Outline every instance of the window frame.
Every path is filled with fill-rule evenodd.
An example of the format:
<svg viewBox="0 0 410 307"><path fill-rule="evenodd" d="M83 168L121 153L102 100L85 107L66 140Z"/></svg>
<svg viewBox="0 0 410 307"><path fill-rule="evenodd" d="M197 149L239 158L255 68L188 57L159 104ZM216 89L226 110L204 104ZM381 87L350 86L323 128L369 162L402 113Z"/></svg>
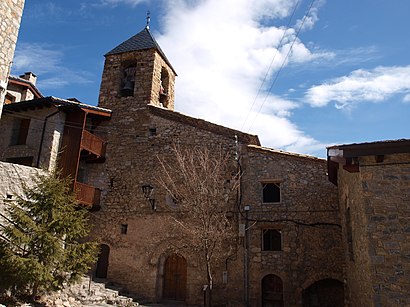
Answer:
<svg viewBox="0 0 410 307"><path fill-rule="evenodd" d="M261 251L264 252L282 252L283 250L283 234L281 229L273 227L265 227L261 229ZM269 245L270 249L267 249L267 247L265 247L265 234L269 231L274 231L280 235L279 238L280 239L279 244L280 246L278 250L274 247L278 245L273 241L275 237L271 235L269 237L271 241Z"/></svg>
<svg viewBox="0 0 410 307"><path fill-rule="evenodd" d="M261 191L262 204L281 204L283 200L282 195L282 181L280 180L271 180L267 181L261 181L262 188ZM265 201L264 192L265 187L270 184L272 184L278 187L279 191L279 201Z"/></svg>

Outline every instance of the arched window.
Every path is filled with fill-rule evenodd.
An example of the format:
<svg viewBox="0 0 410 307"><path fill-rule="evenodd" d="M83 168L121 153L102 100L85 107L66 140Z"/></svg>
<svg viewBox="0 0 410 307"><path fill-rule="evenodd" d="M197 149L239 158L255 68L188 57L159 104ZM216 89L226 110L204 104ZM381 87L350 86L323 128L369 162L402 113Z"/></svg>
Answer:
<svg viewBox="0 0 410 307"><path fill-rule="evenodd" d="M282 249L282 235L280 230L276 229L262 229L262 250L265 251L281 251Z"/></svg>
<svg viewBox="0 0 410 307"><path fill-rule="evenodd" d="M134 64L127 66L124 68L121 82L121 95L122 97L126 97L133 96L134 94L135 80L136 66L137 65Z"/></svg>
<svg viewBox="0 0 410 307"><path fill-rule="evenodd" d="M159 94L159 100L161 105L165 107L169 106L168 105L169 79L169 75L167 70L163 67L161 71L160 87Z"/></svg>
<svg viewBox="0 0 410 307"><path fill-rule="evenodd" d="M270 274L265 276L262 280L262 307L284 307L283 300L283 282L279 276L272 274Z"/></svg>

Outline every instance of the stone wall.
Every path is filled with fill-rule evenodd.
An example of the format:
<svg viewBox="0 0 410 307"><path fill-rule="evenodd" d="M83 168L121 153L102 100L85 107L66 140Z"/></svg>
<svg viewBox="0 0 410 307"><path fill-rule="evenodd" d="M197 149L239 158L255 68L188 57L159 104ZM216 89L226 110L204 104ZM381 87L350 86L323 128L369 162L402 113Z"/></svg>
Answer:
<svg viewBox="0 0 410 307"><path fill-rule="evenodd" d="M188 268L187 303L201 303L203 297L202 288L206 282L204 265L194 253L178 247L179 239L174 227L172 208L167 200L165 191L159 187L157 180L162 171L158 157L171 158L173 145L207 147L223 148L231 152L233 160L235 149L235 135L233 130L217 126L212 129L203 129L154 114L148 110L141 110L133 113L129 112L122 118L118 118L120 112L113 113L108 134L107 161L102 165L90 165L88 179L91 184L103 187L102 210L92 214L95 225L94 234L102 238L102 242L110 247L110 261L108 271L108 279L125 285L130 291L137 293L149 300L160 300L162 295L163 270L164 262L167 256L176 252L187 260ZM224 300L228 297L232 300L242 300L241 289L243 279L241 265L236 265L235 261L242 261L239 259L229 263L228 272L230 283L222 286L222 272L226 270L224 262L215 271L215 284L220 294L214 298ZM143 195L141 187L145 184L154 185L154 195L157 208L154 212ZM127 225L127 234L121 234L121 225ZM101 174L106 175L105 179L101 180Z"/></svg>
<svg viewBox="0 0 410 307"><path fill-rule="evenodd" d="M30 186L33 177L42 171L36 168L30 167L9 163L4 162L0 162L0 213L4 213L4 206L6 202L15 199L15 195L19 195L22 191L22 187L23 183Z"/></svg>
<svg viewBox="0 0 410 307"><path fill-rule="evenodd" d="M262 306L262 279L270 273L280 277L283 282L283 297L285 306L301 306L303 293L306 289L314 283L323 280L335 280L342 285L343 279L344 255L337 194L337 189L327 180L326 171L326 161L321 159L250 146L243 162L243 197L242 206L249 205L249 233L250 239L249 252L250 296L251 306ZM276 229L280 231L282 236L282 245L279 251L263 251L263 229ZM280 184L280 203L262 203L263 183L274 182ZM341 302L332 302L331 306L343 306L343 293ZM343 292L343 286L338 291Z"/></svg>
<svg viewBox="0 0 410 307"><path fill-rule="evenodd" d="M339 182L340 196L345 208L350 206L352 230L352 256L347 261L347 278L352 306L405 306L410 305L408 277L410 273L410 233L409 229L410 217L410 154L395 154L393 155L385 155L383 162L376 163L375 156L365 156L359 158L360 171L356 173L349 173L340 166L339 173ZM344 220L346 226L345 234L348 233L348 223ZM349 241L346 235L345 242Z"/></svg>
<svg viewBox="0 0 410 307"><path fill-rule="evenodd" d="M203 297L202 286L206 283L203 264L194 254L177 248L178 237L173 228L172 211L166 200L166 193L158 186L157 179L162 171L157 157L170 157L173 144L184 146L205 146L209 148L220 146L235 156L235 131L221 126L201 122L185 116L153 107L131 113L131 106L126 114L114 112L107 134L108 144L106 162L102 165L89 165L89 184L103 187L102 210L92 214L95 225L94 234L110 247L110 260L108 270L108 279L125 285L129 291L138 293L147 299L160 300L162 293L162 270L166 257L177 250L188 262L188 280L187 303L201 303ZM236 131L239 137L239 152L243 160L243 203L251 206L251 219L259 220L250 228L250 266L251 306L261 306L261 280L268 273L276 274L283 279L285 290L285 305L290 306L302 306L302 292L315 282L325 279L343 280L343 249L341 245L341 234L337 190L326 178L326 162L320 159L260 149L256 146L247 147L249 143L258 143L257 138ZM244 272L244 259L243 238L234 257L215 269L215 301L240 306L243 302ZM283 202L279 205L261 205L261 180L281 179L283 186ZM261 252L261 232L264 227L279 227L283 235L283 250L279 252ZM154 213L143 195L141 186L145 184L153 184L157 209ZM127 234L121 234L121 225L127 225ZM284 217L290 221L271 222ZM227 276L227 283L222 282L224 271ZM104 174L104 179L98 174Z"/></svg>
<svg viewBox="0 0 410 307"><path fill-rule="evenodd" d="M33 162L32 166L37 166L49 170L51 170L55 168L60 147L62 135L64 128L65 114L62 112L54 113L58 110L54 108L46 108L39 110L29 110L25 112L13 112L4 114L0 122L0 131L2 131L2 136L3 140L0 144L0 159L4 161L9 158L28 157L33 157ZM11 142L12 138L17 139L16 135L19 128L19 121L22 119L30 119L30 126L25 144L15 145Z"/></svg>
<svg viewBox="0 0 410 307"><path fill-rule="evenodd" d="M10 72L11 64L13 60L15 47L16 45L19 28L24 5L24 0L2 0L0 3L0 84L0 118L2 113L2 108L5 95L5 89Z"/></svg>
<svg viewBox="0 0 410 307"><path fill-rule="evenodd" d="M166 109L174 110L174 96L175 76L172 70L155 50L137 51L107 56L105 61L100 90L99 101L99 106L121 112L127 112L129 109L142 108L149 104L161 106L159 99L161 75L162 69L166 70L169 77L169 82L166 91L168 96L167 99L168 103ZM129 65L136 65L135 82L133 96L125 97L121 97L121 82L123 74L123 69Z"/></svg>

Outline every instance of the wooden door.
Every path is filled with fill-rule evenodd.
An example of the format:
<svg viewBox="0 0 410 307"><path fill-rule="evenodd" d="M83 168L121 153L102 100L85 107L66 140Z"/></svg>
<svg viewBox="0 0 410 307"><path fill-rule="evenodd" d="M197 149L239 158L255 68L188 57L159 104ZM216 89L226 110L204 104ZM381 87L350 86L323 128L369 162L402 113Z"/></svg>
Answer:
<svg viewBox="0 0 410 307"><path fill-rule="evenodd" d="M100 248L100 252L98 258L95 274L96 278L106 278L107 276L108 267L109 261L109 254L110 250L108 245L104 244L102 244Z"/></svg>
<svg viewBox="0 0 410 307"><path fill-rule="evenodd" d="M281 278L272 274L270 274L265 276L262 280L262 307L283 307L283 284Z"/></svg>
<svg viewBox="0 0 410 307"><path fill-rule="evenodd" d="M163 297L165 299L184 301L186 298L187 271L187 265L186 261L183 257L176 254L172 254L166 259L164 269L164 274Z"/></svg>

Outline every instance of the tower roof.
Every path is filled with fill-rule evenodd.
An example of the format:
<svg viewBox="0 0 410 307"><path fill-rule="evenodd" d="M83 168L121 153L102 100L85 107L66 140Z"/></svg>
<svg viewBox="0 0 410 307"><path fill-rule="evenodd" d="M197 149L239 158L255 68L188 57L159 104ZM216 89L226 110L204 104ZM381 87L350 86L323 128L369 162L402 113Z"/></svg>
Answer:
<svg viewBox="0 0 410 307"><path fill-rule="evenodd" d="M147 26L141 31L127 40L122 43L104 55L106 56L124 53L127 52L143 50L152 49L156 49L175 74L176 76L176 73L169 61L149 30Z"/></svg>

